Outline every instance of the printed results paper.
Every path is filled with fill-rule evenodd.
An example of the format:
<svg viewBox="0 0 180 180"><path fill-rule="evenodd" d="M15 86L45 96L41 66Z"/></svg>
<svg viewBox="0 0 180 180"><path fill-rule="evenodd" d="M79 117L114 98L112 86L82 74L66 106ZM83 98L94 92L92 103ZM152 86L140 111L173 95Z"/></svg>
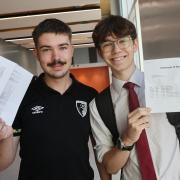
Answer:
<svg viewBox="0 0 180 180"><path fill-rule="evenodd" d="M29 72L21 67L15 63L1 56L0 57L0 85L1 83L0 90L0 116L8 125L12 125L13 122L20 104L32 79L33 75Z"/></svg>
<svg viewBox="0 0 180 180"><path fill-rule="evenodd" d="M180 59L179 57L177 58L170 58L162 59L148 60L144 61L144 65L145 85L145 95L146 107L150 107L154 113L169 112L180 112Z"/></svg>

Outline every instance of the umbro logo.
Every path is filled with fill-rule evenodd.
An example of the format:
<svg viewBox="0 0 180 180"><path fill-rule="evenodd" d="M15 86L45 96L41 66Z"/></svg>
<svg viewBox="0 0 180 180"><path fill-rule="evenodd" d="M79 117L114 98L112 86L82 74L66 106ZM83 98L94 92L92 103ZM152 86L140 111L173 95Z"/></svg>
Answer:
<svg viewBox="0 0 180 180"><path fill-rule="evenodd" d="M78 100L76 100L76 108L79 114L83 117L85 117L85 116L87 113L87 102Z"/></svg>
<svg viewBox="0 0 180 180"><path fill-rule="evenodd" d="M43 111L44 107L40 106L36 106L32 108L31 107L32 113L33 114L38 114L43 113Z"/></svg>

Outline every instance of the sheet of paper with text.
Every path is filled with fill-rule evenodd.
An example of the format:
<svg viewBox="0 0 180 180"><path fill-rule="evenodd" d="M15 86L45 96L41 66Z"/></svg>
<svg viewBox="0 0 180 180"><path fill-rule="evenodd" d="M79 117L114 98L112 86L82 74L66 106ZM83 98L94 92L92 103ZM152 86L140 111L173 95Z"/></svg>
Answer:
<svg viewBox="0 0 180 180"><path fill-rule="evenodd" d="M20 104L32 79L33 75L29 72L20 66L13 62L1 56L0 57L0 85L1 83L0 90L0 116L8 125L12 125L13 122Z"/></svg>
<svg viewBox="0 0 180 180"><path fill-rule="evenodd" d="M153 113L168 112L180 112L180 59L179 57L177 58L170 58L162 59L146 60L144 61L144 65L145 85L145 95L146 107L151 107Z"/></svg>

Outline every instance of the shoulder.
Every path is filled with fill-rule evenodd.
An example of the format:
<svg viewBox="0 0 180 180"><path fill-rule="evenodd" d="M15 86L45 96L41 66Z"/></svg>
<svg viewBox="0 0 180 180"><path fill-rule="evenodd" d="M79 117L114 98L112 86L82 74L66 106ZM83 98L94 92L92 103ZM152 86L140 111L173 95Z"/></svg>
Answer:
<svg viewBox="0 0 180 180"><path fill-rule="evenodd" d="M97 94L96 98L95 96L96 101L100 99L100 100L104 100L102 99L110 95L110 86L109 86L104 89L104 90Z"/></svg>
<svg viewBox="0 0 180 180"><path fill-rule="evenodd" d="M80 94L85 94L92 97L92 98L96 96L98 93L96 89L87 85L82 83L77 80L75 80L75 86L78 92L82 93Z"/></svg>
<svg viewBox="0 0 180 180"><path fill-rule="evenodd" d="M33 91L36 86L38 78L37 76L33 76L33 77L26 92L25 96L26 96L33 92Z"/></svg>
<svg viewBox="0 0 180 180"><path fill-rule="evenodd" d="M84 84L80 82L78 82L80 88L85 91L92 93L97 94L97 90L94 88L90 86Z"/></svg>
<svg viewBox="0 0 180 180"><path fill-rule="evenodd" d="M36 88L38 83L37 80L38 82L38 77L36 76L35 75L32 79L26 92L21 103L21 107L22 106L26 104L36 96L39 96L35 94L37 94Z"/></svg>
<svg viewBox="0 0 180 180"><path fill-rule="evenodd" d="M34 88L33 87L36 81L37 77L35 76L34 76L31 81L27 90L20 104L15 118L12 126L13 126L14 129L17 129L15 133L14 131L14 134L15 136L19 136L20 132L19 130L22 128L21 125L21 117L23 116L21 116L24 111L24 109L31 100L32 99L34 98L33 93L32 93Z"/></svg>
<svg viewBox="0 0 180 180"><path fill-rule="evenodd" d="M90 106L91 109L96 109L97 108L97 104L95 103L101 104L102 104L102 103L106 97L104 96L107 96L110 92L110 87L109 86L107 87L102 91L100 93L96 94L95 98L91 101L89 106Z"/></svg>

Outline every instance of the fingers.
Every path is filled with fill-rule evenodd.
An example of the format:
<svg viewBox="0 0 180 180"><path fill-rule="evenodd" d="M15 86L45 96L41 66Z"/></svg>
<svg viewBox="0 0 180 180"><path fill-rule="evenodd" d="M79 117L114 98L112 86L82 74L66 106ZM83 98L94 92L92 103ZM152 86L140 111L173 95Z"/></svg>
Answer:
<svg viewBox="0 0 180 180"><path fill-rule="evenodd" d="M13 134L13 132L12 127L9 126L5 124L5 123L1 118L0 121L0 140L6 139L7 138Z"/></svg>
<svg viewBox="0 0 180 180"><path fill-rule="evenodd" d="M150 117L150 113L151 109L149 108L137 108L137 109L130 113L129 112L128 119L128 127L126 132L125 135L126 138L132 140L130 141L135 143L138 140L141 133L143 129L148 128L150 125L150 121L149 123Z"/></svg>
<svg viewBox="0 0 180 180"><path fill-rule="evenodd" d="M130 113L129 114L128 116L129 122L133 123L133 122L138 120L139 119L143 117L149 117L150 115L150 113L151 109L149 108L138 108L136 109ZM145 118L144 120L146 120Z"/></svg>
<svg viewBox="0 0 180 180"><path fill-rule="evenodd" d="M133 127L132 128L137 130L137 129L141 131L143 129L149 127L150 111L152 110L149 108L138 108L132 112L128 115L128 120L129 126Z"/></svg>
<svg viewBox="0 0 180 180"><path fill-rule="evenodd" d="M5 123L1 118L0 120L0 132L2 130L5 125Z"/></svg>
<svg viewBox="0 0 180 180"><path fill-rule="evenodd" d="M142 117L137 120L131 123L135 124L134 125L134 126L138 126L145 125L145 124L149 125L149 116L140 116Z"/></svg>
<svg viewBox="0 0 180 180"><path fill-rule="evenodd" d="M142 107L135 109L135 110L130 113L129 112L128 118L130 118L134 116L135 116L136 119L138 115L138 117L141 116L149 115L151 111L151 109L149 108L143 108Z"/></svg>

